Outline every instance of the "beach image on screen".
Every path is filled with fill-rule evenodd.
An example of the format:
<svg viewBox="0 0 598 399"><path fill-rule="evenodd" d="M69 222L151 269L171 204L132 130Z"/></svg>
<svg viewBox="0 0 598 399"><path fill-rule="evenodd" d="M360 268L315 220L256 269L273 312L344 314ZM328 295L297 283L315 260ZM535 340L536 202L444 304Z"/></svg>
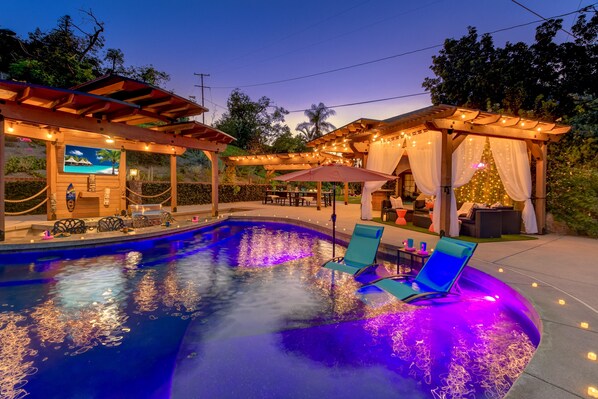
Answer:
<svg viewBox="0 0 598 399"><path fill-rule="evenodd" d="M64 164L64 172L69 173L117 175L118 174L120 155L120 151L108 149L83 147L80 146L66 145L65 149Z"/></svg>

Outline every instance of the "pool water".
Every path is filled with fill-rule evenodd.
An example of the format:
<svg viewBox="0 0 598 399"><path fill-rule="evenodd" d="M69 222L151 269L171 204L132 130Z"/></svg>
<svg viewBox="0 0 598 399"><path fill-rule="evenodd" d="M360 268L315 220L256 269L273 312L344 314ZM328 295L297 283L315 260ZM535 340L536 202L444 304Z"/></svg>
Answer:
<svg viewBox="0 0 598 399"><path fill-rule="evenodd" d="M0 261L0 398L170 398L502 398L525 367L538 344L538 331L513 303L502 300L510 291L490 292L462 278L462 296L436 305L411 306L392 301L377 307L366 306L355 292L360 284L345 276L320 272L320 264L331 256L332 247L328 238L306 228L276 223L229 222L204 230L162 239L97 248L5 256Z"/></svg>

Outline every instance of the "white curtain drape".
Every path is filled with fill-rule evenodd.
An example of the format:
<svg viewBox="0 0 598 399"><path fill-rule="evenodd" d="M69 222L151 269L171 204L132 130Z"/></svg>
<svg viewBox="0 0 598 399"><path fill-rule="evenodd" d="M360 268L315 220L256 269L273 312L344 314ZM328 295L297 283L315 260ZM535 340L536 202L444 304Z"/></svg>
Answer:
<svg viewBox="0 0 598 399"><path fill-rule="evenodd" d="M469 135L457 148L453 153L452 158L452 177L451 200L451 216L449 234L451 236L459 236L459 225L458 220L456 198L454 189L462 186L468 183L472 178L477 169L477 166L480 162L486 141L485 137Z"/></svg>
<svg viewBox="0 0 598 399"><path fill-rule="evenodd" d="M526 144L520 140L515 140L495 138L490 138L490 146L498 172L507 193L514 201L524 201L525 205L522 214L522 218L525 225L525 233L534 234L538 232L536 217L531 200L532 187L530 167Z"/></svg>
<svg viewBox="0 0 598 399"><path fill-rule="evenodd" d="M367 169L388 174L392 174L399 162L405 150L403 147L404 139L388 142L374 142L370 144L366 168ZM372 211L372 193L382 187L386 181L373 181L369 182L365 182L362 194L361 205L361 218L364 220L372 220L373 216Z"/></svg>
<svg viewBox="0 0 598 399"><path fill-rule="evenodd" d="M435 195L436 199L434 205L434 210L439 210L441 205L440 184L441 165L440 165L442 146L442 139L441 132L435 131L428 131L426 132L409 138L407 142L407 151L410 165L415 182L418 188L426 195ZM440 212L436 211L433 214L433 219L434 231L438 231L440 219Z"/></svg>

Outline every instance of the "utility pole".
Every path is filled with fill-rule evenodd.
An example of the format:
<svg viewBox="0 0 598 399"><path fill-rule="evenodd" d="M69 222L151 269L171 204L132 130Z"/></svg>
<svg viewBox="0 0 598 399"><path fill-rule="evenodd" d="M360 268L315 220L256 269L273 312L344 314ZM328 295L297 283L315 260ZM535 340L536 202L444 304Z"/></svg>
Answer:
<svg viewBox="0 0 598 399"><path fill-rule="evenodd" d="M204 86L204 76L209 78L210 74L198 73L194 73L195 76L200 76L201 84L199 85L195 85L195 87L201 87L201 104L205 109L204 104ZM205 113L206 112L202 113L202 123L206 124L205 123Z"/></svg>

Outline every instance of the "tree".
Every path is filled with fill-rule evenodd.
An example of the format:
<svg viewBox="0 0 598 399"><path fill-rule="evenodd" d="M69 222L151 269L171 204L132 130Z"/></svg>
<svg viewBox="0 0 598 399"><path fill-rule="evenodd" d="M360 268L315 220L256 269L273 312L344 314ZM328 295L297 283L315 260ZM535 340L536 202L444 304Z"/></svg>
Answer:
<svg viewBox="0 0 598 399"><path fill-rule="evenodd" d="M9 68L10 64L17 60L18 58L22 57L23 53L20 42L15 32L9 29L0 28L0 72L8 73Z"/></svg>
<svg viewBox="0 0 598 399"><path fill-rule="evenodd" d="M307 149L305 142L301 136L294 136L288 131L277 137L272 144L270 149L272 153L288 153L305 152Z"/></svg>
<svg viewBox="0 0 598 399"><path fill-rule="evenodd" d="M547 205L553 215L559 220L565 222L572 230L598 238L598 98L593 96L586 96L573 99L577 105L574 115L566 121L572 125L572 130L556 143L552 143L549 147L548 167L549 175L547 198Z"/></svg>
<svg viewBox="0 0 598 399"><path fill-rule="evenodd" d="M152 65L139 67L125 67L123 51L116 49L108 49L104 55L100 54L104 44L104 23L98 20L91 11L82 11L90 22L91 26L77 25L68 14L60 18L56 27L47 32L37 29L29 33L27 39L22 39L9 29L0 29L0 72L6 72L12 79L45 85L66 88L86 82L107 73L115 73L134 78L154 85L158 85L168 80L169 76L164 72L156 70Z"/></svg>
<svg viewBox="0 0 598 399"><path fill-rule="evenodd" d="M235 137L237 146L251 153L256 153L263 152L268 144L272 142L278 137L290 131L288 127L284 123L284 115L288 114L288 111L281 107L274 106L269 98L265 96L256 101L252 101L250 97L236 88L231 94L227 102L227 112L222 115L221 119L216 122L215 127Z"/></svg>
<svg viewBox="0 0 598 399"><path fill-rule="evenodd" d="M318 105L312 104L310 109L304 111L304 115L308 118L308 122L302 122L297 125L296 129L306 142L312 141L326 133L336 129L336 127L330 123L325 121L331 116L337 115L333 109L327 108L321 101Z"/></svg>
<svg viewBox="0 0 598 399"><path fill-rule="evenodd" d="M85 14L92 20L92 27L87 30L75 24L70 16L66 15L60 18L57 27L46 33L38 29L29 34L29 39L23 42L24 55L9 66L9 73L12 78L42 84L61 87L69 87L92 79L100 74L101 64L97 54L104 44L104 24L96 19L92 12L88 10Z"/></svg>
<svg viewBox="0 0 598 399"><path fill-rule="evenodd" d="M110 74L122 74L125 72L124 63L124 56L123 52L119 49L111 49L106 50L105 60L108 64L105 70L105 73Z"/></svg>
<svg viewBox="0 0 598 399"><path fill-rule="evenodd" d="M588 7L580 16L572 29L576 41L557 44L553 40L562 26L562 20L550 20L537 27L535 41L530 47L524 43L506 43L504 48L495 48L490 34L478 37L475 27L468 27L468 34L460 39L447 39L438 55L433 57L430 68L436 76L424 80L422 86L431 93L431 99L434 104L444 103L530 116L552 120L573 113L576 106L571 95L596 93L598 85L594 77L598 72L598 54L596 42L598 19L595 11ZM590 20L585 19L588 13L593 14Z"/></svg>
<svg viewBox="0 0 598 399"><path fill-rule="evenodd" d="M120 158L121 152L117 150L102 149L98 151L97 150L96 155L99 160L103 162L110 162L112 165L112 175L115 175L115 165L119 162Z"/></svg>
<svg viewBox="0 0 598 399"><path fill-rule="evenodd" d="M165 72L160 71L154 68L154 66L150 64L151 65L139 67L131 67L124 72L122 75L130 77L155 86L159 86L164 83L170 80L170 76Z"/></svg>

